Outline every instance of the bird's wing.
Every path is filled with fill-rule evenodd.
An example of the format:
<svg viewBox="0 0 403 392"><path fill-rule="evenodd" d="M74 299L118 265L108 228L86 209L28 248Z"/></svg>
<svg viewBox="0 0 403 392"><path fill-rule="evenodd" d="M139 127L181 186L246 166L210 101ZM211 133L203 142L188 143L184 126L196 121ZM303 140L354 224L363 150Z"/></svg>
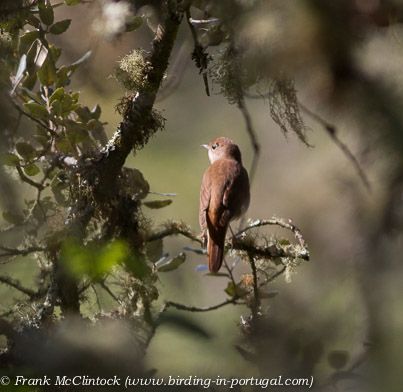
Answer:
<svg viewBox="0 0 403 392"><path fill-rule="evenodd" d="M204 174L201 186L200 195L199 217L199 221L200 227L203 233L207 230L207 226L206 215L210 202L211 195L211 191L209 171L207 170Z"/></svg>

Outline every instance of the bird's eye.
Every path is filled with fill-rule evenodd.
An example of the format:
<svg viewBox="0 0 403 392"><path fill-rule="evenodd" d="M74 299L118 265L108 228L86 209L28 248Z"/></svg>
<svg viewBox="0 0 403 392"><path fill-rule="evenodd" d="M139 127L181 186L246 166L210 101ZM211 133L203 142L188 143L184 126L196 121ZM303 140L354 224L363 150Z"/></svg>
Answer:
<svg viewBox="0 0 403 392"><path fill-rule="evenodd" d="M212 147L213 151L214 150L218 147L218 144L213 144Z"/></svg>

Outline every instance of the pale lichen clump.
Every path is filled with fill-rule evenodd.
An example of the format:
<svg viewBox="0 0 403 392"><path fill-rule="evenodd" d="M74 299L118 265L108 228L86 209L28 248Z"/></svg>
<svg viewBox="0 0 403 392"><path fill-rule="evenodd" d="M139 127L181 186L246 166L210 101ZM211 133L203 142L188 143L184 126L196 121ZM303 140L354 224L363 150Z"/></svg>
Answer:
<svg viewBox="0 0 403 392"><path fill-rule="evenodd" d="M145 78L147 67L147 63L145 53L145 51L141 50L134 50L125 56L119 61L119 65L115 70L115 76L120 83L128 90L136 92L143 88L145 84Z"/></svg>

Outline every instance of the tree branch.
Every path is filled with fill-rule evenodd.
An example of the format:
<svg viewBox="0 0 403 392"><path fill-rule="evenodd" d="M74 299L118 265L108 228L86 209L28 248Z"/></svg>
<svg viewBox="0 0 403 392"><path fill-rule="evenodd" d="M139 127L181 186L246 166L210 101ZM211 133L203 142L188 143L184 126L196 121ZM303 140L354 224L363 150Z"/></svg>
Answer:
<svg viewBox="0 0 403 392"><path fill-rule="evenodd" d="M168 301L164 304L166 305L164 309L165 310L170 307L180 310L192 312L206 312L218 309L222 307L226 306L230 304L237 305L243 304L242 302L238 302L238 299L234 297L218 304L206 307L200 307L190 306L170 301Z"/></svg>
<svg viewBox="0 0 403 392"><path fill-rule="evenodd" d="M35 246L30 247L21 249L15 248L11 248L3 246L0 246L0 250L4 252L5 253L0 253L0 257L13 256L19 256L17 255L25 256L32 253L38 252L42 252L46 251L46 248Z"/></svg>
<svg viewBox="0 0 403 392"><path fill-rule="evenodd" d="M99 157L94 160L97 176L99 180L95 193L108 194L113 191L115 182L127 157L133 148L139 149L145 144L152 133L149 124L153 106L164 75L168 67L168 63L181 21L183 17L183 10L180 10L176 0L165 0L162 5L165 15L163 22L158 26L153 43L152 51L147 61L147 65L143 71L143 76L144 83L127 104L123 115L123 119L115 133L101 152Z"/></svg>
<svg viewBox="0 0 403 392"><path fill-rule="evenodd" d="M328 122L317 114L315 113L299 102L300 108L309 116L314 120L319 123L328 134L333 141L336 145L344 154L347 158L353 165L357 173L367 190L371 192L371 186L367 176L354 154L351 151L346 144L341 141L338 136L338 131L336 127L332 124Z"/></svg>
<svg viewBox="0 0 403 392"><path fill-rule="evenodd" d="M310 256L308 248L298 228L289 221L288 223L281 219L276 217L265 220L259 220L254 222L247 227L239 231L236 235L236 241L232 241L232 243L228 243L228 247L237 250L244 251L254 256L271 259L277 264L281 263L279 260L277 263L276 259L284 257L299 258L308 261ZM248 240L244 241L240 238L242 234L249 230L266 225L278 225L292 231L298 241L299 246L288 245L283 247L274 243L267 246L260 246L253 244ZM146 240L148 242L164 238L168 236L180 234L189 239L202 245L203 243L200 237L195 234L188 226L181 222L168 222L162 230L149 234Z"/></svg>
<svg viewBox="0 0 403 392"><path fill-rule="evenodd" d="M0 276L0 283L2 283L14 288L17 290L30 297L34 297L38 294L36 292L30 289L23 287L19 281L7 276Z"/></svg>

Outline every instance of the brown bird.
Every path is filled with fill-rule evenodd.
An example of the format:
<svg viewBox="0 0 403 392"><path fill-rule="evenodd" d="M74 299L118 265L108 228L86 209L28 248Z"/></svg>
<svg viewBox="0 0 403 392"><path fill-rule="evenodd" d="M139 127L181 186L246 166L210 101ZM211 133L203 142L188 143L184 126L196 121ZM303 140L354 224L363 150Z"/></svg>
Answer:
<svg viewBox="0 0 403 392"><path fill-rule="evenodd" d="M207 248L209 264L209 270L212 272L218 272L222 264L224 251L224 246L226 234L230 221L240 217L247 210L250 200L249 178L247 172L242 164L241 153L238 146L230 139L225 137L218 137L207 145L201 145L208 150L209 159L211 164L205 172L202 181L200 195L199 221L204 241L207 242Z"/></svg>

